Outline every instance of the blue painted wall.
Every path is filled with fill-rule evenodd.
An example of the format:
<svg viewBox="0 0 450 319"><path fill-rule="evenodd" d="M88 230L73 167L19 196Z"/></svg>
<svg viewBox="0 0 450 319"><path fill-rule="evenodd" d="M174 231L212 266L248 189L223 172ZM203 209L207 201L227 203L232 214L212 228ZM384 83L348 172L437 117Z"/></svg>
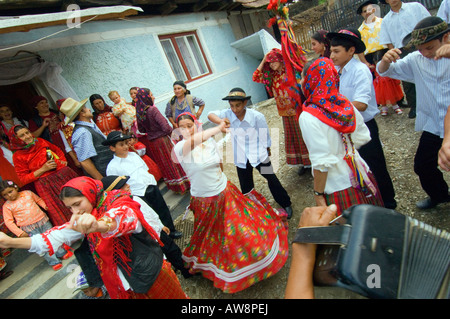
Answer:
<svg viewBox="0 0 450 319"><path fill-rule="evenodd" d="M102 95L108 103L112 104L107 96L109 91L116 90L129 102L129 87L138 86L150 88L156 97L156 103L161 112L164 112L166 104L173 94L172 83L176 80L159 44L157 35L196 30L214 74L187 84L193 95L203 99L207 104L201 120L205 121L207 113L212 110L228 107L227 102L220 100L234 87L242 87L252 98L253 103L268 99L263 86L252 81L252 73L261 62L229 45L236 40L224 13L198 13L164 17L128 18L133 21L95 21L84 24L80 28L61 33L51 38L56 44L54 49L48 42L36 47L38 52L45 60L58 63L63 69L62 75L69 83L81 99L86 98L95 93ZM17 37L12 34L0 36L3 45L27 42L65 28L65 26L58 26L22 33ZM112 38L96 40L95 36L107 34ZM115 32L121 33L115 38Z"/></svg>

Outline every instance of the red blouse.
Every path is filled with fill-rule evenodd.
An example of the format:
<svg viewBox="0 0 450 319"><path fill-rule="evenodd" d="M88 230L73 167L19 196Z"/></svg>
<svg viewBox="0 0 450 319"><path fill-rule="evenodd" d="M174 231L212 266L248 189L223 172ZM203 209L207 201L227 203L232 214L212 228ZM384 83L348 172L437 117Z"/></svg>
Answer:
<svg viewBox="0 0 450 319"><path fill-rule="evenodd" d="M13 161L16 172L23 184L28 184L37 180L41 177L47 176L55 172L54 170L46 172L39 177L34 177L34 172L43 166L47 162L46 151L46 146L54 153L55 161L57 165L56 171L66 166L67 162L66 158L62 150L55 145L41 138L37 138L36 144L28 149L23 149L16 151L13 155Z"/></svg>
<svg viewBox="0 0 450 319"><path fill-rule="evenodd" d="M96 124L106 137L110 132L115 131L121 131L121 124L118 118L116 118L112 112L102 112L96 116L95 122Z"/></svg>

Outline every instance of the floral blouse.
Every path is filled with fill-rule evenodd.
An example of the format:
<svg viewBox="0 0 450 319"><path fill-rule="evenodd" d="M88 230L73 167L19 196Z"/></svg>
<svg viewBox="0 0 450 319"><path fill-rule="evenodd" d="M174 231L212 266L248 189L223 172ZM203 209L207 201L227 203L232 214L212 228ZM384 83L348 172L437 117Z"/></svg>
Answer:
<svg viewBox="0 0 450 319"><path fill-rule="evenodd" d="M277 108L279 116L296 116L296 102L290 98L287 91L283 90L282 85L284 79L284 75L277 72L272 72L272 79L271 92L274 97L276 101ZM257 69L253 74L253 82L263 83L263 73Z"/></svg>

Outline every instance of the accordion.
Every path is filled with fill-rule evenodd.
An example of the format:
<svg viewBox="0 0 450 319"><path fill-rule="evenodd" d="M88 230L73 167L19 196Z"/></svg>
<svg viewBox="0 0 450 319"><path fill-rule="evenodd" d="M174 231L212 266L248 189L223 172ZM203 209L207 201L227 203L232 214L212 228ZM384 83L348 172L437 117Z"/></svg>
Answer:
<svg viewBox="0 0 450 319"><path fill-rule="evenodd" d="M314 285L335 286L346 288L369 298L426 299L450 299L449 285L450 279L450 234L446 231L435 228L417 220L386 208L369 205L356 205L343 212L345 222L325 227L304 227L297 230L294 238L294 242L318 244L314 272Z"/></svg>

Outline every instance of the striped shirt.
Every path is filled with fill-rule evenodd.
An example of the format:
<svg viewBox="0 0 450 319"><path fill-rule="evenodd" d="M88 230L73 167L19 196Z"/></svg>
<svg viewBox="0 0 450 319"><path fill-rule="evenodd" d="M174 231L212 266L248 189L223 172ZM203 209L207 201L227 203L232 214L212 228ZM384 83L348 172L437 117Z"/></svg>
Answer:
<svg viewBox="0 0 450 319"><path fill-rule="evenodd" d="M399 60L395 63L391 63L389 69L384 73L380 73L378 69L379 63L377 66L377 71L380 75L405 81L415 83L416 89L417 104L415 126L415 131L426 131L443 138L444 134L444 119L447 109L450 105L450 59L443 58L438 60L430 59L423 56L420 52L416 51Z"/></svg>
<svg viewBox="0 0 450 319"><path fill-rule="evenodd" d="M79 161L81 162L97 155L97 153L94 146L92 137L91 133L87 130L82 128L73 131L72 139L72 143L74 150L77 155ZM88 126L92 128L97 131L104 136L104 135L94 122L75 121L76 125L84 126Z"/></svg>
<svg viewBox="0 0 450 319"><path fill-rule="evenodd" d="M414 28L418 22L431 15L422 4L416 2L409 3L403 3L398 13L390 10L388 14L382 19L381 30L379 35L380 39L380 44L393 44L395 48L402 48L403 46L402 42L405 36L409 34Z"/></svg>

